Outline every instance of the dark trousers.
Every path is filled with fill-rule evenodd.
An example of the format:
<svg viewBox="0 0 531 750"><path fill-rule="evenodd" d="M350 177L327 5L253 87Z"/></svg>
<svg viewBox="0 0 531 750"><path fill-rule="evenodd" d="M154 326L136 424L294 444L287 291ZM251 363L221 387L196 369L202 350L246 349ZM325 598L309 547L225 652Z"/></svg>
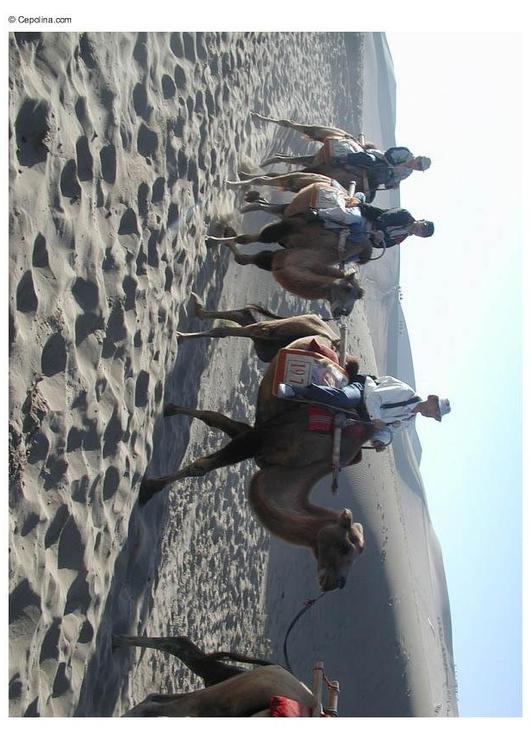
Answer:
<svg viewBox="0 0 531 750"><path fill-rule="evenodd" d="M357 409L363 402L362 398L363 386L359 383L351 383L341 389L332 387L311 384L308 386L303 386L291 385L297 396L340 409Z"/></svg>

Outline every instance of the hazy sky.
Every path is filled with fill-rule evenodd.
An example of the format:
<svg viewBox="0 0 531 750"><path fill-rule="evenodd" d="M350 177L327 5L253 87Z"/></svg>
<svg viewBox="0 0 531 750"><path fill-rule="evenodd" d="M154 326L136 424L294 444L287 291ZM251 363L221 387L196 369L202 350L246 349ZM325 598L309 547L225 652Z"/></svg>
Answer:
<svg viewBox="0 0 531 750"><path fill-rule="evenodd" d="M435 221L435 235L430 239L410 238L401 248L401 280L404 308L413 352L417 389L423 393L437 393L451 399L452 412L440 425L420 420L417 427L423 447L422 470L432 521L442 546L451 606L460 714L464 716L513 716L521 714L521 258L522 180L521 39L517 34L431 33L387 33L397 80L397 143L432 158L432 166L425 174L415 174L401 184L401 204L416 217Z"/></svg>

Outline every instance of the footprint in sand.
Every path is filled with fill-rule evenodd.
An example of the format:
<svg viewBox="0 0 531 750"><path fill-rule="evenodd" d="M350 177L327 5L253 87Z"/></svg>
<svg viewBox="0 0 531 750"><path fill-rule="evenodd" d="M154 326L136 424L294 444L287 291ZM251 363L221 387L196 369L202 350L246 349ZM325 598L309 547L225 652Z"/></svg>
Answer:
<svg viewBox="0 0 531 750"><path fill-rule="evenodd" d="M39 658L39 663L41 664L47 660L51 660L57 662L59 657L59 643L61 632L61 618L55 617L42 641Z"/></svg>
<svg viewBox="0 0 531 750"><path fill-rule="evenodd" d="M100 158L101 172L103 180L109 184L114 184L116 180L117 169L116 156L116 148L112 143L107 145L103 146L100 152Z"/></svg>
<svg viewBox="0 0 531 750"><path fill-rule="evenodd" d="M110 466L106 469L103 485L103 500L105 501L111 498L115 493L118 488L120 481L120 475L116 467Z"/></svg>
<svg viewBox="0 0 531 750"><path fill-rule="evenodd" d="M97 284L89 279L85 279L81 277L77 277L72 287L72 293L78 305L86 312L93 310L98 306L99 300L99 292Z"/></svg>
<svg viewBox="0 0 531 750"><path fill-rule="evenodd" d="M86 572L80 571L68 590L66 600L64 611L64 616L77 611L86 614L91 602L91 598L89 588L86 579Z"/></svg>
<svg viewBox="0 0 531 750"><path fill-rule="evenodd" d="M89 481L89 477L85 474L79 479L73 481L70 486L70 494L73 501L81 504L85 504L87 500L87 496Z"/></svg>
<svg viewBox="0 0 531 750"><path fill-rule="evenodd" d="M184 54L185 58L191 62L195 62L196 58L195 42L194 37L191 33L187 32L183 32L182 36L184 48Z"/></svg>
<svg viewBox="0 0 531 750"><path fill-rule="evenodd" d="M43 235L39 233L34 242L32 260L32 264L34 267L41 268L49 267L49 258L45 239Z"/></svg>
<svg viewBox="0 0 531 750"><path fill-rule="evenodd" d="M65 340L60 332L56 332L49 337L43 348L41 356L41 372L47 377L51 377L65 370L67 361L66 344Z"/></svg>
<svg viewBox="0 0 531 750"><path fill-rule="evenodd" d="M81 197L81 189L77 177L77 165L74 159L67 161L61 173L60 180L60 190L63 197L71 199L71 204Z"/></svg>
<svg viewBox="0 0 531 750"><path fill-rule="evenodd" d="M20 165L31 167L46 160L48 153L47 138L50 132L49 115L49 107L46 102L33 99L25 99L19 111L15 123L15 131L17 146L17 155Z"/></svg>
<svg viewBox="0 0 531 750"><path fill-rule="evenodd" d="M94 174L93 168L94 164L87 137L83 136L77 140L76 145L77 169L77 175L80 181L92 181Z"/></svg>
<svg viewBox="0 0 531 750"><path fill-rule="evenodd" d="M142 242L139 249L136 261L136 272L137 276L145 275L147 274L146 263L149 261L143 249L144 246Z"/></svg>
<svg viewBox="0 0 531 750"><path fill-rule="evenodd" d="M159 232L152 232L149 236L148 243L148 248L147 261L152 268L158 268L159 264L159 251L158 247L159 241Z"/></svg>
<svg viewBox="0 0 531 750"><path fill-rule="evenodd" d="M177 89L184 91L188 90L187 89L187 75L185 69L181 65L177 64L174 69L174 79Z"/></svg>
<svg viewBox="0 0 531 750"><path fill-rule="evenodd" d="M68 510L66 506L60 506L49 525L45 535L44 544L45 550L52 546L57 542L69 516Z"/></svg>
<svg viewBox="0 0 531 750"><path fill-rule="evenodd" d="M108 358L114 355L116 348L115 344L126 338L127 334L124 319L124 311L121 305L116 304L113 308L108 319L106 329L106 337L103 344L102 353L102 358Z"/></svg>
<svg viewBox="0 0 531 750"><path fill-rule="evenodd" d="M28 463L32 465L45 461L48 455L50 447L49 441L45 433L39 430L30 436L32 437L26 439L26 447L28 451Z"/></svg>
<svg viewBox="0 0 531 750"><path fill-rule="evenodd" d="M66 675L66 665L63 661L62 663L60 663L53 683L52 692L52 698L56 698L60 697L66 693L71 687L70 682Z"/></svg>
<svg viewBox="0 0 531 750"><path fill-rule="evenodd" d="M141 182L138 188L137 195L137 199L138 209L140 216L146 220L148 212L149 207L148 202L148 197L150 192L150 188L148 184L144 182Z"/></svg>
<svg viewBox="0 0 531 750"><path fill-rule="evenodd" d="M174 276L172 269L168 266L167 266L165 270L165 280L164 291L169 292L171 292Z"/></svg>
<svg viewBox="0 0 531 750"><path fill-rule="evenodd" d="M136 292L138 284L134 278L130 276L126 276L123 280L122 285L125 295L124 303L124 307L126 311L134 310L136 306Z"/></svg>
<svg viewBox="0 0 531 750"><path fill-rule="evenodd" d="M90 115L86 98L81 96L77 100L75 106L75 110L77 118L87 138L92 138L94 134L94 130L91 117Z"/></svg>
<svg viewBox="0 0 531 750"><path fill-rule="evenodd" d="M74 518L69 514L60 534L57 555L58 568L78 571L82 569L84 565L84 546L81 534Z"/></svg>
<svg viewBox="0 0 531 750"><path fill-rule="evenodd" d="M28 270L23 275L17 287L16 296L17 311L25 313L36 313L38 306L38 300L35 291L32 272Z"/></svg>
<svg viewBox="0 0 531 750"><path fill-rule="evenodd" d="M139 32L138 34L136 43L133 51L133 55L134 59L138 62L145 68L147 67L148 56L147 41L147 32Z"/></svg>
<svg viewBox="0 0 531 750"><path fill-rule="evenodd" d="M148 105L147 89L144 83L137 83L133 90L133 104L136 114L143 119L148 120L151 109Z"/></svg>
<svg viewBox="0 0 531 750"><path fill-rule="evenodd" d="M136 213L133 208L128 208L123 215L121 219L120 224L118 231L118 235L127 235L134 234L140 236L140 233L138 225L138 218Z"/></svg>
<svg viewBox="0 0 531 750"><path fill-rule="evenodd" d="M103 459L115 455L118 449L118 445L123 439L124 435L124 431L121 420L118 413L118 407L115 407L113 413L106 426L103 437Z"/></svg>
<svg viewBox="0 0 531 750"><path fill-rule="evenodd" d="M135 406L143 408L148 404L149 392L149 387L150 377L148 372L141 370L137 378L135 388Z"/></svg>
<svg viewBox="0 0 531 750"><path fill-rule="evenodd" d="M176 57L181 58L184 56L184 49L182 41L182 37L180 32L175 32L170 35L170 39L169 44L171 50Z"/></svg>
<svg viewBox="0 0 531 750"><path fill-rule="evenodd" d="M88 33L83 33L80 38L79 43L79 49L80 55L83 61L88 68L93 69L97 67L97 62L94 53L94 47L87 34Z"/></svg>
<svg viewBox="0 0 531 750"><path fill-rule="evenodd" d="M143 123L141 123L138 133L137 140L137 147L140 154L147 158L155 159L158 147L158 136L156 132L150 129Z"/></svg>
<svg viewBox="0 0 531 750"><path fill-rule="evenodd" d="M164 99L170 99L174 97L176 93L176 86L174 81L168 74L164 74L161 80L161 85Z"/></svg>
<svg viewBox="0 0 531 750"><path fill-rule="evenodd" d="M32 512L25 518L21 531L21 536L24 537L31 533L41 521L40 515Z"/></svg>

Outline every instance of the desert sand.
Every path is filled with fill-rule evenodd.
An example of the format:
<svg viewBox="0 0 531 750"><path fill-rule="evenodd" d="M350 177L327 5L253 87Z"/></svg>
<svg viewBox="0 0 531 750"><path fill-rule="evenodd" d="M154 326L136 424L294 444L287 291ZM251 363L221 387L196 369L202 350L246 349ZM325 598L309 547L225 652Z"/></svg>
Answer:
<svg viewBox="0 0 531 750"><path fill-rule="evenodd" d="M384 34L195 34L163 33L15 34L10 41L10 103L10 713L14 716L119 716L151 692L177 692L201 686L199 680L165 654L111 648L111 634L188 635L208 649L225 648L281 659L285 629L306 598L317 593L315 564L308 552L271 538L251 516L244 490L255 468L250 461L174 485L140 508L137 495L143 474L160 475L219 446L222 438L185 417L162 418L164 402L215 409L252 422L257 388L264 368L245 339L178 343L175 333L209 327L191 315L190 292L195 291L210 309L235 308L254 301L278 313L327 312L325 304L305 302L282 291L267 272L234 264L225 248L207 250L203 238L223 217L248 230L268 223L267 214L238 217L239 194L224 185L242 166L254 167L273 151L312 150L312 145L283 128L253 122L249 112L338 125L387 146L394 141L394 81ZM440 549L431 525L419 469L420 447L414 430L381 455L366 451L363 463L341 473L339 494L332 496L328 478L314 492L319 504L350 508L365 527L367 550L353 570L345 590L327 595L297 625L290 638L290 657L297 677L309 682L314 662L323 658L329 677L341 681L341 716L444 716L457 714L448 598ZM399 251L388 252L380 262L369 264L360 275L367 294L349 319L349 347L367 372L388 373L413 382L414 368L398 296ZM383 194L378 205L400 197Z"/></svg>

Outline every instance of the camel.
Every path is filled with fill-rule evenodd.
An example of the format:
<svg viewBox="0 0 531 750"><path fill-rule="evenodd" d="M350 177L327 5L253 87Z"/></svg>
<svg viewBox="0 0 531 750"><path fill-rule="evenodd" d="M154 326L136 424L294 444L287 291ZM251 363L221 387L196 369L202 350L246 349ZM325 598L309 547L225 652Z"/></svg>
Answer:
<svg viewBox="0 0 531 750"><path fill-rule="evenodd" d="M328 300L333 318L350 315L355 302L363 297L364 291L356 279L356 273L353 269L345 270L339 266L337 239L329 231L335 247L308 247L303 245L271 251L267 250L251 255L239 252L233 237L206 237L212 245L226 245L239 265L254 265L263 270L271 271L276 281L287 291L301 298L311 300L315 299ZM299 237L306 236L313 231L304 220L299 220ZM276 228L280 226L280 231L285 230L285 224L281 222L270 226L269 241L273 242ZM290 219L289 222L297 222L297 219ZM235 237L234 230L228 229ZM327 242L332 244L329 236Z"/></svg>
<svg viewBox="0 0 531 750"><path fill-rule="evenodd" d="M140 488L140 503L145 504L154 494L173 482L189 477L199 477L221 467L238 463L253 457L259 468L252 478L247 495L252 510L259 521L274 535L292 544L309 548L317 560L317 575L321 590L326 591L344 587L352 564L364 548L363 527L353 521L352 512L345 508L339 512L310 503L310 493L316 483L331 472L332 434L307 430L308 404L276 398L272 393L277 355L269 365L259 387L254 427L213 411L197 410L173 404L165 406L164 416L187 415L201 420L210 427L222 430L231 438L230 442L215 453L200 458L171 474L156 478L145 477ZM344 432L341 444L340 462L343 467L357 462L362 445L374 434L373 425L358 420L355 431ZM308 336L291 342L287 348L311 350L316 340L321 346L329 346L329 338Z"/></svg>
<svg viewBox="0 0 531 750"><path fill-rule="evenodd" d="M315 705L314 695L306 686L278 664L232 652L217 652L206 654L187 637L169 637L165 638L126 636L113 636L113 648L121 646L138 646L158 649L176 656L192 671L203 679L205 688L182 694L150 694L140 703L129 710L124 717L159 717L163 716L180 717L231 717L268 716L273 696L283 696L296 701L309 709ZM228 660L260 665L250 671L224 663Z"/></svg>
<svg viewBox="0 0 531 750"><path fill-rule="evenodd" d="M339 233L326 228L321 222L308 220L314 193L314 185L310 184L299 193L286 209L285 216L280 222L268 225L258 233L237 235L233 229L227 226L222 237L207 236L206 241L210 246L225 245L230 249L237 263L244 265L252 264L263 270L271 271L279 284L288 291L305 299L325 299L329 301L333 317L350 314L356 300L363 296L363 290L359 285L352 270L346 271L340 266L351 257L355 257L358 264L369 261L373 252L370 237L364 237L357 242L351 242L349 230ZM285 246L275 251L265 250L253 255L240 253L236 244L249 244L254 242L273 243L277 242Z"/></svg>
<svg viewBox="0 0 531 750"><path fill-rule="evenodd" d="M334 179L347 189L352 181L356 182L361 190L366 194L368 203L373 200L379 181L365 169L337 161L331 158L330 151L330 143L337 139L342 140L347 139L353 152L362 152L369 148L376 148L375 144L366 142L362 145L353 135L341 129L332 127L300 124L286 119L277 119L264 116L253 112L252 116L256 119L266 122L271 122L297 131L309 139L323 143L316 153L308 155L293 155L277 154L261 163L261 168L276 163L300 164L305 167L303 174L308 172L317 173L323 176Z"/></svg>
<svg viewBox="0 0 531 750"><path fill-rule="evenodd" d="M307 314L283 318L258 305L251 304L237 310L217 311L206 311L197 295L192 292L192 313L201 319L222 319L237 323L239 327L231 326L222 326L206 331L190 333L176 332L179 341L183 341L206 337L211 338L240 337L252 339L257 356L264 362L270 362L279 350L299 338L310 335L318 335L327 339L332 348L338 350L340 337L316 314ZM266 321L260 321L261 316L273 319Z"/></svg>
<svg viewBox="0 0 531 750"><path fill-rule="evenodd" d="M378 240L373 236L371 223L357 215L360 223L356 225L355 234L351 235L349 225L342 225L346 235L342 238L342 232L325 227L326 211L322 221L321 214L315 215L315 210L335 208L343 202L345 208L354 209L361 204L358 196L351 196L339 186L332 186L322 181L317 181L303 186L289 204L272 204L253 191L246 194L247 205L240 208L241 213L259 210L283 216L281 222L268 225L258 233L238 235L225 239L240 244L248 244L254 242L279 242L283 247L335 248L341 261L355 262L360 265L368 262L372 256L373 244ZM223 241L222 238L207 237L209 241ZM345 217L347 213L343 210L341 216ZM339 220L334 216L334 222Z"/></svg>

